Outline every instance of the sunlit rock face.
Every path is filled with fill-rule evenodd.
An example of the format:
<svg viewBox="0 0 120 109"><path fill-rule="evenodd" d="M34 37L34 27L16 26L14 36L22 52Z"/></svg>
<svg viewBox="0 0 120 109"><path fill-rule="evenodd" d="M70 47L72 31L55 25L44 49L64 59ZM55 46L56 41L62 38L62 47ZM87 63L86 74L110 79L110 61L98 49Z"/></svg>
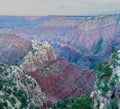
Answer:
<svg viewBox="0 0 120 109"><path fill-rule="evenodd" d="M19 61L22 60L22 59L27 53L30 49L31 44L32 43L27 40L22 38L21 38L18 36L12 33L3 33L1 34L0 35L0 62L6 63L7 64L14 65L18 64Z"/></svg>
<svg viewBox="0 0 120 109"><path fill-rule="evenodd" d="M63 58L59 57L58 58L54 52L54 50L51 45L50 46L47 42L41 43L36 42L38 41L33 41L32 48L33 46L33 51L30 51L25 57L21 66L22 69L35 79L40 86L42 91L43 91L50 100L52 103L58 100L67 98L71 97L74 98L80 96L81 94L85 94L89 95L93 89L95 77L95 75L92 70L91 72L90 70L79 67L70 63Z"/></svg>
<svg viewBox="0 0 120 109"><path fill-rule="evenodd" d="M24 70L28 72L32 72L42 69L50 63L54 61L56 61L57 57L54 52L54 49L46 42L42 43L44 44L40 44L36 41L33 41L32 45L33 49L33 51L28 52L28 53L24 58L24 62L22 64Z"/></svg>

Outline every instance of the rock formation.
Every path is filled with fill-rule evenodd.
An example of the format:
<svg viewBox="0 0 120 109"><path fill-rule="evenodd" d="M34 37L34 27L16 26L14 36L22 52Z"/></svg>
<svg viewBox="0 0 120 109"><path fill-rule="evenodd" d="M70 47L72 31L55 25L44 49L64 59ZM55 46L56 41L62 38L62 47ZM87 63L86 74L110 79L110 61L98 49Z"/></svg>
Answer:
<svg viewBox="0 0 120 109"><path fill-rule="evenodd" d="M37 41L33 41L33 43L30 42L12 33L3 34L2 32L0 39L1 43L0 42L1 50L0 48L1 57L0 55L1 61L2 62L7 63L11 65L14 65L19 63L20 67L15 66L11 66L9 67L13 69L9 72L12 72L18 74L18 78L14 81L19 81L16 83L16 87L20 87L20 89L24 89L33 100L37 106L42 107L43 105L43 108L51 106L51 103L53 103L59 100L71 97L74 98L79 96L84 93L89 95L93 89L93 85L95 78L95 74L91 71L87 69L82 68L70 63L66 60L65 59L58 56L54 53L54 51L53 47L46 42L42 43L38 43ZM11 79L14 76L10 76ZM37 84L35 88L34 84Z"/></svg>
<svg viewBox="0 0 120 109"><path fill-rule="evenodd" d="M51 46L46 42L45 42L42 44L38 44L38 42L34 41L33 40L32 48L33 46L33 51L28 52L28 56L27 54L24 58L24 62L22 64L23 69L27 72L32 72L43 69L45 66L46 66L50 63L54 61L56 61L57 57L55 54L53 49L52 46Z"/></svg>
<svg viewBox="0 0 120 109"><path fill-rule="evenodd" d="M93 89L94 82L95 78L95 74L91 71L78 67L77 66L70 63L63 58L59 57L56 56L52 47L46 42L45 42L42 44L37 43L39 42L33 41L33 50L29 52L28 53L23 60L23 62L21 66L21 68L37 81L38 84L40 85L41 89L46 95L50 100L53 103L57 101L58 100L67 98L71 97L74 98L81 95L82 94L87 94L89 95Z"/></svg>

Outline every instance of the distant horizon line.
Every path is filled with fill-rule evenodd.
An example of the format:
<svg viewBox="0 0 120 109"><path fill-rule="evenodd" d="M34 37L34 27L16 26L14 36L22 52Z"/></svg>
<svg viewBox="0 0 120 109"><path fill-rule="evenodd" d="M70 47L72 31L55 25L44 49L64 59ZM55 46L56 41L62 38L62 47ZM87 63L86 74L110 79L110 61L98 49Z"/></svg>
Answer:
<svg viewBox="0 0 120 109"><path fill-rule="evenodd" d="M109 14L104 13L102 14L90 14L86 15L88 14L84 15L69 15L65 14L67 15L62 14L64 15L59 14L53 15L55 14L51 15L53 14L49 15L16 15L12 14L14 15L7 14L3 15L5 14L0 14L0 16L5 16L18 17L38 17L51 16L62 16L60 17L64 16L68 17L66 16L71 17L85 17L96 16L109 15L109 16L114 15L120 15L120 13L109 13L111 14L107 13Z"/></svg>

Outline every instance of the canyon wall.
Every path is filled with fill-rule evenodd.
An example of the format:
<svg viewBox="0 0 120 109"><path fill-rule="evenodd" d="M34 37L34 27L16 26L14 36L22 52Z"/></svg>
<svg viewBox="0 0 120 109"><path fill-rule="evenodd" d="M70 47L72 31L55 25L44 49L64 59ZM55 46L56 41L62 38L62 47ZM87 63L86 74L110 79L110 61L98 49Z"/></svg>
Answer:
<svg viewBox="0 0 120 109"><path fill-rule="evenodd" d="M0 35L0 62L1 62L12 65L17 65L22 59L30 49L31 47L31 42L28 42L30 41L24 39L20 37L15 35L16 34L10 33L3 33L1 34Z"/></svg>
<svg viewBox="0 0 120 109"><path fill-rule="evenodd" d="M110 53L116 49L119 49L120 33L120 24L119 19L120 21L120 15L102 15L100 16L51 16L31 17L18 17L2 16L0 17L1 23L1 31L8 29L10 30L18 36L25 38L28 40L32 40L35 39L40 42L47 41L54 47L56 53L60 56L65 58L69 61L81 66L87 67L93 69L98 62L102 62L106 60L109 57Z"/></svg>

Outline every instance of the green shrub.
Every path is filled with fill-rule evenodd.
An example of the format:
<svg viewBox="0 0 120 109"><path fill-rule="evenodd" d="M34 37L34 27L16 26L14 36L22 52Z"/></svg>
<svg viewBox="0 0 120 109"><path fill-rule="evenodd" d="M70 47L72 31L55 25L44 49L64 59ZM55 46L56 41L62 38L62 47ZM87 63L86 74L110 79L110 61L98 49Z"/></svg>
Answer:
<svg viewBox="0 0 120 109"><path fill-rule="evenodd" d="M9 88L5 87L4 89L6 93L11 94L12 92L13 91Z"/></svg>
<svg viewBox="0 0 120 109"><path fill-rule="evenodd" d="M103 77L106 76L111 76L112 72L112 68L110 68L110 66L106 64L104 65L103 66L101 72L102 74L103 72Z"/></svg>
<svg viewBox="0 0 120 109"><path fill-rule="evenodd" d="M2 102L0 102L0 109L6 109L4 107L4 103Z"/></svg>
<svg viewBox="0 0 120 109"><path fill-rule="evenodd" d="M107 109L119 109L117 100L116 99L112 99L109 104L108 103Z"/></svg>
<svg viewBox="0 0 120 109"><path fill-rule="evenodd" d="M81 95L78 99L77 97L74 102L70 104L71 109L92 109L93 102L92 101L89 97L85 95Z"/></svg>
<svg viewBox="0 0 120 109"><path fill-rule="evenodd" d="M105 82L103 87L102 88L102 89L105 95L108 91L109 89L109 88L107 83Z"/></svg>
<svg viewBox="0 0 120 109"><path fill-rule="evenodd" d="M79 98L73 99L66 99L62 101L59 101L52 106L52 109L92 109L93 102L92 101L89 97L85 95L81 95Z"/></svg>
<svg viewBox="0 0 120 109"><path fill-rule="evenodd" d="M1 82L0 84L0 90L4 89L3 88L3 86Z"/></svg>
<svg viewBox="0 0 120 109"><path fill-rule="evenodd" d="M101 77L101 79L107 76L110 77L112 73L112 68L106 63L104 64L98 64L96 68L97 72L97 75L100 80Z"/></svg>
<svg viewBox="0 0 120 109"><path fill-rule="evenodd" d="M6 108L8 106L7 102L5 102L3 103Z"/></svg>
<svg viewBox="0 0 120 109"><path fill-rule="evenodd" d="M97 71L101 72L103 65L100 63L99 63L96 68Z"/></svg>
<svg viewBox="0 0 120 109"><path fill-rule="evenodd" d="M27 105L27 100L26 96L23 95L21 98L21 102L24 108L25 105L26 107Z"/></svg>
<svg viewBox="0 0 120 109"><path fill-rule="evenodd" d="M37 107L36 105L35 109L39 109L38 105Z"/></svg>
<svg viewBox="0 0 120 109"><path fill-rule="evenodd" d="M110 81L110 85L114 88L115 85L118 80L118 76L119 75L115 74Z"/></svg>
<svg viewBox="0 0 120 109"><path fill-rule="evenodd" d="M114 68L117 64L117 60L119 60L118 52L116 51L114 51L111 56L111 62Z"/></svg>
<svg viewBox="0 0 120 109"><path fill-rule="evenodd" d="M11 97L10 103L11 102L12 104L16 104L16 101L14 97Z"/></svg>

